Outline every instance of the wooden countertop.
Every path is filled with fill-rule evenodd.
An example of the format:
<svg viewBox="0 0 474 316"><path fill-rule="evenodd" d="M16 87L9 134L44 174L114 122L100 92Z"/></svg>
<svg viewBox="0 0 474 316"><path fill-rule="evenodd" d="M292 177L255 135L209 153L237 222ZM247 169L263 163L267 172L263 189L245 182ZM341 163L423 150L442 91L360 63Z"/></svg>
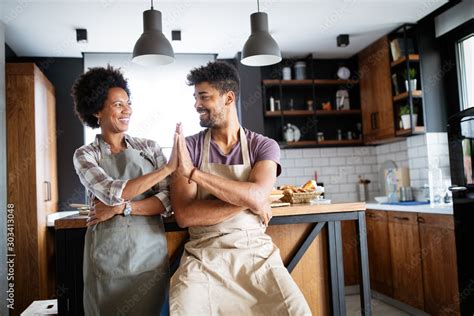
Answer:
<svg viewBox="0 0 474 316"><path fill-rule="evenodd" d="M332 213L348 212L366 210L366 204L363 202L355 202L351 203L345 203L323 204L319 205L315 204L295 204L284 207L277 207L272 209L274 217L284 216L301 215L311 214ZM60 229L81 228L85 228L86 224L87 216L81 215L72 215L58 219L53 223L56 230ZM169 219L172 221L175 219Z"/></svg>

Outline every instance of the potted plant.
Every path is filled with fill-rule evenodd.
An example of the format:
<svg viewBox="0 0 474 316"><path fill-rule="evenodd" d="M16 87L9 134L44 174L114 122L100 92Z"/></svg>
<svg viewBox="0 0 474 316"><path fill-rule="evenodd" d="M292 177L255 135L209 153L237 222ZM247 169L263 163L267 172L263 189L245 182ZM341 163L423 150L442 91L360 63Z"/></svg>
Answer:
<svg viewBox="0 0 474 316"><path fill-rule="evenodd" d="M417 73L415 68L410 68L408 74L406 69L404 73L406 91L409 91L409 83L407 82L410 82L410 90L412 91L416 90L417 81L416 76Z"/></svg>
<svg viewBox="0 0 474 316"><path fill-rule="evenodd" d="M404 129L410 129L411 127L410 114L410 106L407 104L400 107L400 111L399 113L401 120L401 127ZM413 122L416 127L417 123L417 108L413 106L413 112L412 116Z"/></svg>

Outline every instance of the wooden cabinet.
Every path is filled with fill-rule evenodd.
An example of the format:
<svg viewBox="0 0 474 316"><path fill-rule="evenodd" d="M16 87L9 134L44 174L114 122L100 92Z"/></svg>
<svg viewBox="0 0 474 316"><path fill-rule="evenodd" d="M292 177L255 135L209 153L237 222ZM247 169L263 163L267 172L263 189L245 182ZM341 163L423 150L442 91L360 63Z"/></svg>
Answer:
<svg viewBox="0 0 474 316"><path fill-rule="evenodd" d="M345 286L356 285L360 284L360 267L358 255L357 222L351 221L342 221L341 224L343 247L344 278L345 282Z"/></svg>
<svg viewBox="0 0 474 316"><path fill-rule="evenodd" d="M366 221L367 237L370 271L371 288L378 292L391 297L393 296L392 265L392 259L390 249L390 241L389 237L387 213L386 211L376 211L368 210L366 213Z"/></svg>
<svg viewBox="0 0 474 316"><path fill-rule="evenodd" d="M15 266L15 308L10 315L18 315L34 300L49 298L55 296L55 285L54 281L55 269L53 256L54 246L51 233L46 228L46 215L57 211L58 205L55 111L54 87L33 63L27 64L6 64L6 71L7 147L8 203L14 204Z"/></svg>
<svg viewBox="0 0 474 316"><path fill-rule="evenodd" d="M359 53L359 77L362 119L364 139L365 143L377 143L394 138L395 134L390 75L390 68L389 49L387 37L382 37L371 45Z"/></svg>
<svg viewBox="0 0 474 316"><path fill-rule="evenodd" d="M392 262L393 296L394 298L422 310L424 309L423 282L422 263L420 242L417 218L416 213L400 212L388 212L388 227Z"/></svg>
<svg viewBox="0 0 474 316"><path fill-rule="evenodd" d="M425 311L433 315L459 315L459 303L456 261L456 254L453 217L446 215L419 214L418 217L421 246L425 305Z"/></svg>

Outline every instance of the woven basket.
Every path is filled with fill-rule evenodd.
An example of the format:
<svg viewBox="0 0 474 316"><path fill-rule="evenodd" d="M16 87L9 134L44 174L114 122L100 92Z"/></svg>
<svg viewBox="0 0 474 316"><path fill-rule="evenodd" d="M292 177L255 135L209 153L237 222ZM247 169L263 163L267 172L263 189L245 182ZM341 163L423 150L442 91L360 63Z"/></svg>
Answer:
<svg viewBox="0 0 474 316"><path fill-rule="evenodd" d="M290 193L284 193L284 195L280 200L284 202L288 202L293 204L304 203L308 203L319 195L321 194L317 192L302 192L300 193L294 193L288 194Z"/></svg>

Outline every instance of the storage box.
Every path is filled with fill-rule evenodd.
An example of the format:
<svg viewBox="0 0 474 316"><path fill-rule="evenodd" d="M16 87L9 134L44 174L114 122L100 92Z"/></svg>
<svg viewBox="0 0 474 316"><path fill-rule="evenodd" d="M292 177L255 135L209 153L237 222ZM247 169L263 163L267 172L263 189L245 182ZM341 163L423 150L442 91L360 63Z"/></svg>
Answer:
<svg viewBox="0 0 474 316"><path fill-rule="evenodd" d="M52 300L48 300L34 301L22 314L21 312L21 316L31 316L52 315L57 315L58 313L57 301L58 300L54 299Z"/></svg>

